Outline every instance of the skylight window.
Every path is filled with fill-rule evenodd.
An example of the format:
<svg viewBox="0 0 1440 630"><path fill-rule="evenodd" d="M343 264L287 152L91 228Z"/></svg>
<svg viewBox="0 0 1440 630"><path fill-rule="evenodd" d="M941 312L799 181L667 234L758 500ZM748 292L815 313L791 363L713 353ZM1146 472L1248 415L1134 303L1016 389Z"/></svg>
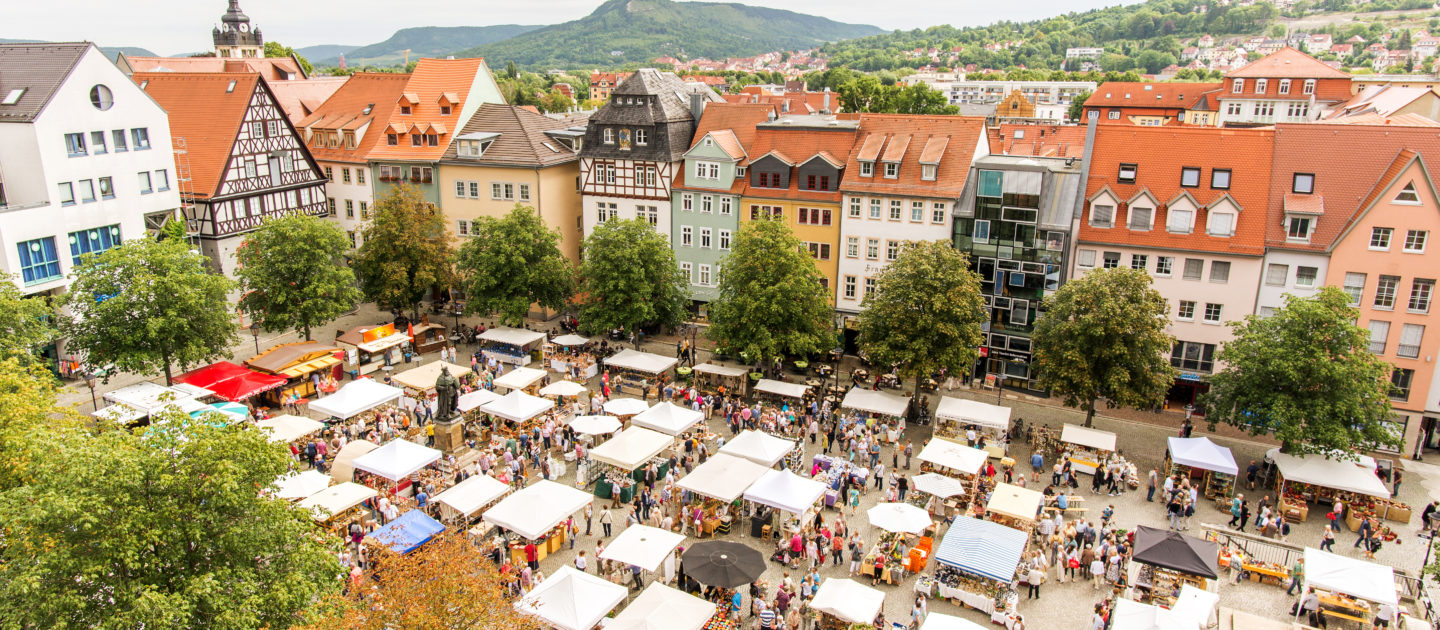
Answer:
<svg viewBox="0 0 1440 630"><path fill-rule="evenodd" d="M237 85L237 80L231 80L228 84L226 90L227 93L232 93Z"/></svg>
<svg viewBox="0 0 1440 630"><path fill-rule="evenodd" d="M25 92L27 88L17 88L9 91L6 95L3 101L0 101L0 104L7 105L16 105Z"/></svg>

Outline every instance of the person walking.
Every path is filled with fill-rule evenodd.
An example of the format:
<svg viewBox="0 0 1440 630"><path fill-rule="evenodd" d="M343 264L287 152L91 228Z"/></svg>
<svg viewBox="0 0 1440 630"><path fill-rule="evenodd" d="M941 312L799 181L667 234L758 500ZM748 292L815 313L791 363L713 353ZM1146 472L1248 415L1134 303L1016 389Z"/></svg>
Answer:
<svg viewBox="0 0 1440 630"><path fill-rule="evenodd" d="M1333 552L1333 546L1335 542L1335 538L1334 529L1332 524L1327 523L1324 531L1322 535L1322 540L1319 547L1320 550Z"/></svg>
<svg viewBox="0 0 1440 630"><path fill-rule="evenodd" d="M1304 578L1304 572L1305 566L1303 557L1297 559L1290 569L1290 583L1287 589L1287 595L1293 596L1296 591L1300 588Z"/></svg>
<svg viewBox="0 0 1440 630"><path fill-rule="evenodd" d="M1146 502L1153 502L1153 499L1157 486L1158 475L1156 470L1151 469L1148 474L1148 480Z"/></svg>
<svg viewBox="0 0 1440 630"><path fill-rule="evenodd" d="M1241 508L1238 531L1243 532L1245 531L1245 527L1251 515L1251 510L1248 501L1242 501Z"/></svg>
<svg viewBox="0 0 1440 630"><path fill-rule="evenodd" d="M1241 510L1244 499L1244 494L1238 494L1231 499L1230 512L1232 515L1232 519L1228 522L1227 526L1234 527L1239 523L1241 515Z"/></svg>
<svg viewBox="0 0 1440 630"><path fill-rule="evenodd" d="M1032 562L1027 574L1028 592L1027 599L1040 599L1040 588L1044 581L1045 573L1039 566L1040 561L1037 559Z"/></svg>
<svg viewBox="0 0 1440 630"><path fill-rule="evenodd" d="M587 503L585 509L584 517L586 526L585 533L586 536L591 536L593 510L592 505Z"/></svg>
<svg viewBox="0 0 1440 630"><path fill-rule="evenodd" d="M612 534L612 529L613 517L610 509L607 507L602 510L600 520L604 533L604 537L609 538Z"/></svg>

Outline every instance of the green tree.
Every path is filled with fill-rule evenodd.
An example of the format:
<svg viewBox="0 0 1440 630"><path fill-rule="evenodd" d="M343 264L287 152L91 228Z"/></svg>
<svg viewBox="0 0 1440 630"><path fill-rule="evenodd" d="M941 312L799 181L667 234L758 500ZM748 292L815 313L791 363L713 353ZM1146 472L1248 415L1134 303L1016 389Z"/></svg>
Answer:
<svg viewBox="0 0 1440 630"><path fill-rule="evenodd" d="M731 253L722 260L717 299L711 303L709 337L727 351L766 361L792 356L801 356L829 349L834 340L830 319L832 310L822 283L823 277L803 244L781 220L760 220L744 223L733 241Z"/></svg>
<svg viewBox="0 0 1440 630"><path fill-rule="evenodd" d="M226 296L236 284L211 270L209 259L195 251L183 240L140 238L83 259L74 272L75 279L65 299L69 314L61 323L62 333L88 364L98 366L113 364L118 370L146 374L162 371L170 383L174 364L182 368L227 356L237 339Z"/></svg>
<svg viewBox="0 0 1440 630"><path fill-rule="evenodd" d="M406 183L393 188L372 206L373 220L363 233L363 241L352 264L365 297L387 308L410 309L414 319L419 320L418 306L426 291L434 287L448 287L453 279L451 238L447 230L444 216L413 187Z"/></svg>
<svg viewBox="0 0 1440 630"><path fill-rule="evenodd" d="M37 351L56 339L58 332L54 323L54 310L48 302L48 298L43 296L28 297L17 288L15 276L0 273L0 358L17 358L27 363L38 361Z"/></svg>
<svg viewBox="0 0 1440 630"><path fill-rule="evenodd" d="M575 106L575 100L556 89L552 89L539 99L539 108L548 113L565 113L571 111Z"/></svg>
<svg viewBox="0 0 1440 630"><path fill-rule="evenodd" d="M932 88L924 83L916 83L902 88L897 88L894 98L894 112L904 114L955 115L959 113L959 106L949 104L948 99L944 93Z"/></svg>
<svg viewBox="0 0 1440 630"><path fill-rule="evenodd" d="M295 329L309 341L313 328L327 324L355 307L362 297L353 272L342 259L351 244L343 231L332 221L309 215L297 214L265 220L259 229L249 234L236 253L238 264L236 272L243 293L239 307L268 331Z"/></svg>
<svg viewBox="0 0 1440 630"><path fill-rule="evenodd" d="M164 428L139 435L112 428L92 432L73 428L42 437L46 456L32 460L28 483L0 492L0 522L5 522L5 542L0 551L0 622L4 627L135 628L287 628L302 620L317 600L338 588L340 567L318 533L310 515L286 501L259 494L291 466L288 452L248 424L212 425L206 418L194 419L177 411L164 414L156 423Z"/></svg>
<svg viewBox="0 0 1440 630"><path fill-rule="evenodd" d="M601 224L586 238L580 276L580 324L585 334L598 334L613 329L623 329L630 333L648 326L672 326L683 322L686 312L686 279L679 270L669 241L643 218L627 220L612 219Z"/></svg>
<svg viewBox="0 0 1440 630"><path fill-rule="evenodd" d="M273 41L266 41L263 46L263 53L266 58L280 58L293 56L297 61L306 75L311 75L314 69L311 63L304 57L300 55L292 48Z"/></svg>
<svg viewBox="0 0 1440 630"><path fill-rule="evenodd" d="M881 366L897 365L900 376L914 376L918 394L920 378L944 370L953 375L967 374L974 363L982 340L981 325L986 319L979 276L971 270L967 256L944 241L922 241L904 243L898 258L888 264L876 277L875 291L867 291L857 323L859 331L858 344L874 364Z"/></svg>
<svg viewBox="0 0 1440 630"><path fill-rule="evenodd" d="M75 425L78 418L72 408L56 408L55 402L60 385L44 366L14 357L0 358L0 493L19 486L31 480L33 462L49 456L48 441L58 426L62 429Z"/></svg>
<svg viewBox="0 0 1440 630"><path fill-rule="evenodd" d="M533 303L550 310L561 310L574 292L574 268L559 249L561 234L548 228L534 208L517 204L504 218L484 217L472 222L471 237L460 247L457 258L459 281L467 296L466 313L497 316L503 325L520 326Z"/></svg>
<svg viewBox="0 0 1440 630"><path fill-rule="evenodd" d="M1094 270L1070 281L1044 300L1044 313L1036 322L1033 338L1039 385L1062 396L1066 405L1086 411L1085 426L1092 426L1098 400L1105 399L1111 406L1158 407L1178 373L1163 356L1171 351L1174 339L1165 331L1168 325L1166 300L1151 286L1151 278L1142 271L1127 269Z"/></svg>
<svg viewBox="0 0 1440 630"><path fill-rule="evenodd" d="M1391 366L1368 351L1369 332L1355 324L1358 313L1343 290L1330 285L1308 299L1286 295L1286 305L1269 317L1247 316L1244 321L1232 324L1235 337L1218 352L1217 360L1227 366L1211 379L1211 389L1202 398L1211 427L1220 422L1248 430L1252 435L1269 434L1279 441L1284 452L1296 454L1337 451L1348 456L1380 445L1399 446L1403 436L1392 431L1389 395Z"/></svg>
<svg viewBox="0 0 1440 630"><path fill-rule="evenodd" d="M1091 95L1091 91L1085 91L1075 96L1067 111L1067 118L1072 121L1081 121L1083 117L1084 105Z"/></svg>

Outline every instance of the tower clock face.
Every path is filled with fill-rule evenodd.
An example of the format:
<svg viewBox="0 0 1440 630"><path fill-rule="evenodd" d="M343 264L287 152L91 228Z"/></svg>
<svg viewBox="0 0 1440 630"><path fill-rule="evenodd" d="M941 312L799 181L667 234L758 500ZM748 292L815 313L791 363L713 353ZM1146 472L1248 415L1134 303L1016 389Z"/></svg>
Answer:
<svg viewBox="0 0 1440 630"><path fill-rule="evenodd" d="M242 32L247 32L248 30L248 25L244 24L240 24L238 29Z"/></svg>

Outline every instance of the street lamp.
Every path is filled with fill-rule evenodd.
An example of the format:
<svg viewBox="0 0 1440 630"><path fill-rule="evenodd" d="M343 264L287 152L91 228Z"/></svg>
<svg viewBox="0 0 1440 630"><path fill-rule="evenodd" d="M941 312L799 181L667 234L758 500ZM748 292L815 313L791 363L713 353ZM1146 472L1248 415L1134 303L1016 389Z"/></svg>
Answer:
<svg viewBox="0 0 1440 630"><path fill-rule="evenodd" d="M260 333L261 327L258 321L254 321L249 327L255 346L255 352L257 356L260 352L258 344L258 338Z"/></svg>
<svg viewBox="0 0 1440 630"><path fill-rule="evenodd" d="M92 411L98 411L98 403L95 392L96 374L92 371L87 370L84 374L85 383L89 389L92 396Z"/></svg>
<svg viewBox="0 0 1440 630"><path fill-rule="evenodd" d="M1001 370L996 380L997 394L997 406L1000 402L1003 394L1003 382L1008 376L1008 366L1012 362L1009 358L1002 355L997 357L1001 364ZM1013 362L1017 364L1024 365L1028 362L1023 358L1016 358Z"/></svg>

